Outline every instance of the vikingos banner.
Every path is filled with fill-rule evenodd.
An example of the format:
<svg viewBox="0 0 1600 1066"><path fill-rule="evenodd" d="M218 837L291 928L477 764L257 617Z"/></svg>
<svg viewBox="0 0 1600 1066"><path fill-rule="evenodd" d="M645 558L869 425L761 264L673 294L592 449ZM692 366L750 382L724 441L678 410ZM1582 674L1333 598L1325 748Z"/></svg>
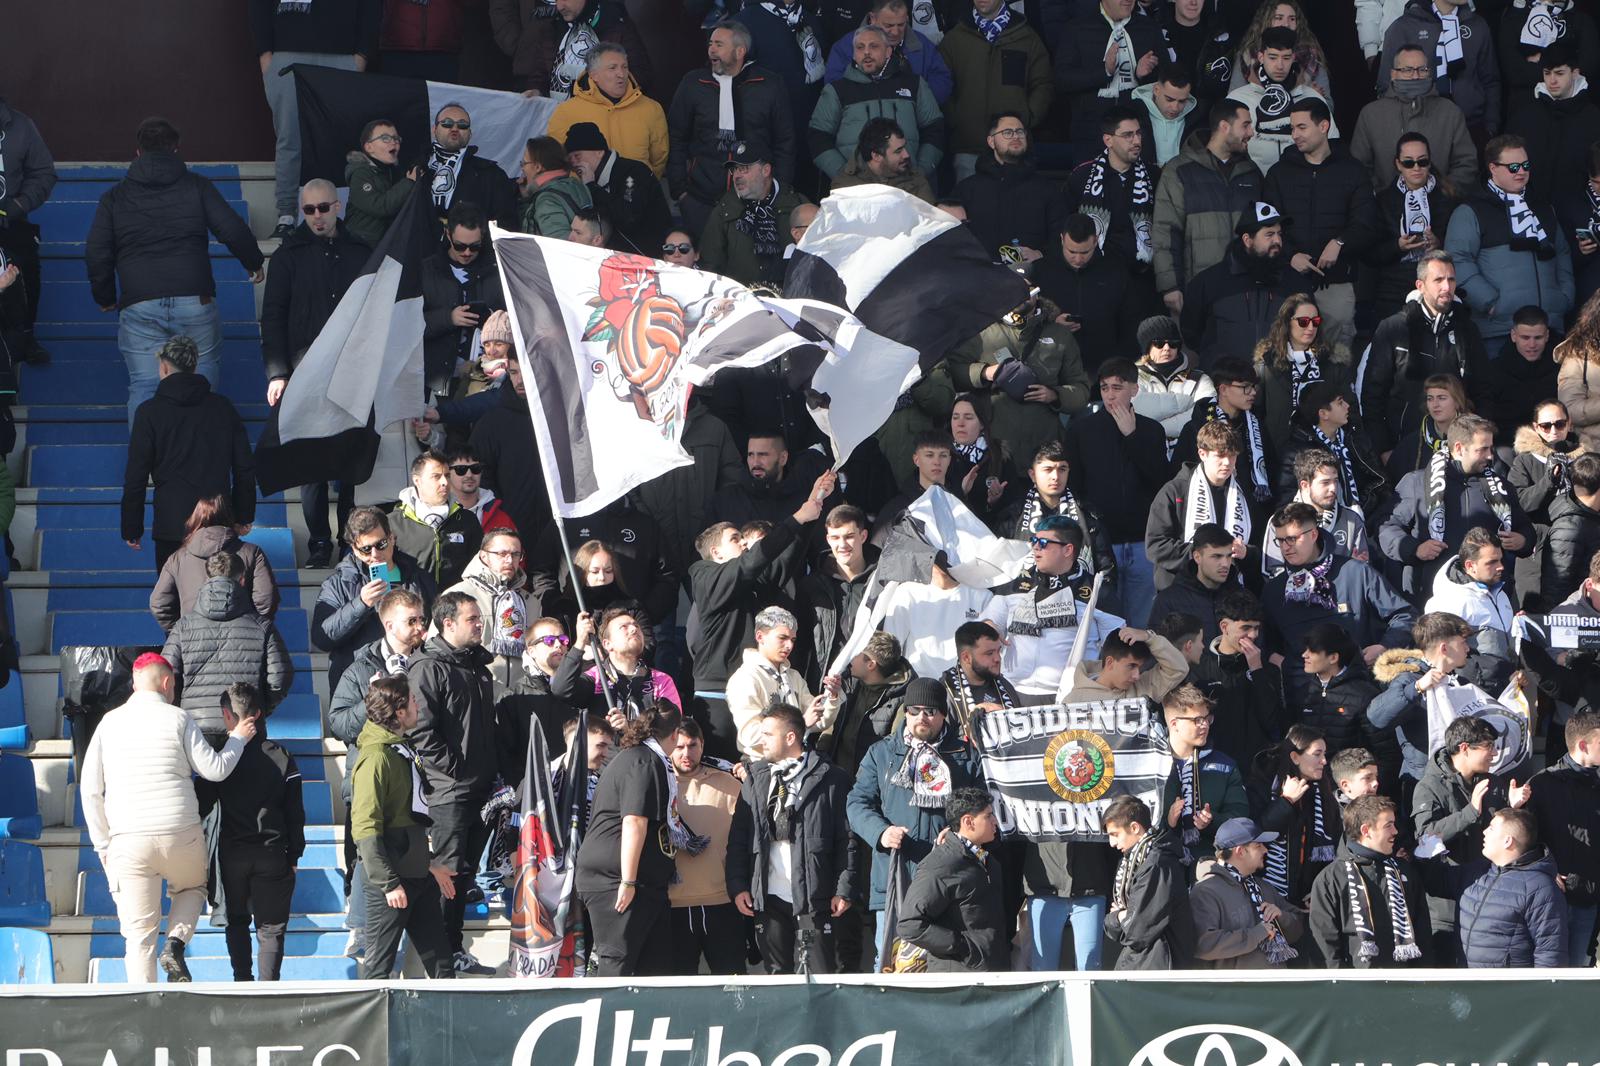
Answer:
<svg viewBox="0 0 1600 1066"><path fill-rule="evenodd" d="M1092 1066L1429 1066L1435 1064L1490 1066L1590 1065L1600 1061L1600 1043L1578 1004L1591 1001L1593 985L1566 981L1357 980L1260 982L1095 981L1090 992Z"/></svg>
<svg viewBox="0 0 1600 1066"><path fill-rule="evenodd" d="M1152 704L1140 697L1050 706L1030 706L983 714L979 731L984 768L1002 831L1015 832L1034 841L1105 841L1102 814L1113 799L1126 794L1136 795L1160 814L1159 798L1173 761L1151 735Z"/></svg>

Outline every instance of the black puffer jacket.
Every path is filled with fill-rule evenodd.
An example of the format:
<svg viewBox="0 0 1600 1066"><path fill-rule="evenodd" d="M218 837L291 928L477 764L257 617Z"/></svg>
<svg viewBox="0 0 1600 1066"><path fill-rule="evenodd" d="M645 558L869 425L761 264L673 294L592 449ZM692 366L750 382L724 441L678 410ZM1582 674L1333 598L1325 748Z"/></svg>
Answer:
<svg viewBox="0 0 1600 1066"><path fill-rule="evenodd" d="M791 899L795 916L821 924L831 919L831 899L836 896L852 900L857 899L858 855L847 821L846 802L852 784L847 774L819 756L808 754L798 780L790 787L797 793L792 839L786 843L774 840L769 801L773 788L771 763L754 762L741 789L727 837L726 884L730 897L749 891L758 913L765 909L769 856L774 846L791 848Z"/></svg>
<svg viewBox="0 0 1600 1066"><path fill-rule="evenodd" d="M1487 406L1488 358L1481 335L1465 303L1456 301L1438 321L1428 321L1417 290L1413 289L1401 310L1380 322L1374 334L1365 366L1360 396L1364 424L1374 449L1381 455L1394 449L1397 437L1424 417L1423 382L1433 374L1452 373L1462 378L1475 409ZM1435 234L1444 232L1436 224Z"/></svg>
<svg viewBox="0 0 1600 1066"><path fill-rule="evenodd" d="M1416 261L1407 258L1408 252L1400 248L1398 241L1405 229L1405 196L1391 180L1376 193L1378 232L1366 252L1365 261L1376 269L1376 301L1379 314L1385 316L1402 308L1410 293L1415 292ZM1447 231L1449 219L1461 200L1447 194L1440 184L1427 194L1430 227L1441 244Z"/></svg>
<svg viewBox="0 0 1600 1066"><path fill-rule="evenodd" d="M718 117L720 89L710 70L704 68L688 72L679 84L667 114L670 148L666 177L674 200L687 193L704 204L714 204L730 186L729 174L724 165L729 157L729 146L720 143ZM760 134L773 152L773 173L785 187L792 180L796 150L796 131L785 85L776 72L749 62L732 80L735 129L740 138Z"/></svg>
<svg viewBox="0 0 1600 1066"><path fill-rule="evenodd" d="M1398 859L1404 899L1420 958L1398 962L1393 956L1395 942L1384 857L1348 840L1337 850L1336 861L1317 876L1312 890L1311 929L1327 967L1334 969L1348 968L1363 969L1428 966L1432 931L1423 890L1422 876L1413 863ZM1347 861L1352 863L1364 889L1361 898L1369 902L1370 932L1378 951L1377 958L1364 958L1360 952L1364 941L1351 910L1352 893L1349 887Z"/></svg>
<svg viewBox="0 0 1600 1066"><path fill-rule="evenodd" d="M1570 487L1570 477L1561 476L1570 473L1570 463L1587 450L1576 433L1569 433L1565 439L1553 445L1545 441L1531 424L1516 427L1513 446L1515 455L1510 464L1506 479L1517 495L1518 501L1531 520L1540 524L1549 525L1549 507L1557 495ZM1556 395L1553 388L1545 397Z"/></svg>
<svg viewBox="0 0 1600 1066"><path fill-rule="evenodd" d="M1264 187L1265 199L1276 206L1285 218L1283 258L1287 262L1296 253L1306 253L1315 263L1330 240L1337 238L1345 244L1335 264L1320 278L1314 274L1302 275L1303 291L1314 292L1316 287L1351 282L1357 260L1379 236L1377 212L1368 169L1349 154L1339 141L1332 141L1330 157L1318 166L1308 162L1298 148L1288 146L1268 173Z"/></svg>
<svg viewBox="0 0 1600 1066"><path fill-rule="evenodd" d="M194 609L182 618L169 635L162 652L181 681L181 704L204 730L223 731L224 725L219 704L221 695L231 683L246 682L255 685L267 709L277 705L288 692L295 673L286 646L271 622L256 614L245 587L226 577L209 578L197 594Z"/></svg>
<svg viewBox="0 0 1600 1066"><path fill-rule="evenodd" d="M181 296L215 297L216 290L207 246L212 234L251 272L260 269L264 260L246 221L230 207L209 179L190 172L175 154L149 151L132 161L126 178L101 196L87 239L85 257L93 298L98 305L124 307L150 299Z"/></svg>
<svg viewBox="0 0 1600 1066"><path fill-rule="evenodd" d="M418 757L418 765L430 786L430 803L486 799L497 771L493 686L488 668L494 657L479 644L470 644L458 650L437 636L429 639L408 662L407 674L421 708L418 723L410 735Z"/></svg>
<svg viewBox="0 0 1600 1066"><path fill-rule="evenodd" d="M1199 662L1190 669L1189 680L1201 688L1213 704L1215 719L1208 741L1210 747L1229 756L1241 767L1249 766L1259 752L1280 740L1285 730L1282 676L1278 667L1264 660L1258 669L1250 670L1243 654L1225 654L1219 649L1219 639L1210 641Z"/></svg>
<svg viewBox="0 0 1600 1066"><path fill-rule="evenodd" d="M994 853L988 852L982 861L953 833L920 864L901 907L895 936L928 951L927 972L1006 971L1009 967L1009 942L1004 932L1006 925L1000 864Z"/></svg>
<svg viewBox="0 0 1600 1066"><path fill-rule="evenodd" d="M1170 613L1185 613L1201 620L1203 627L1203 641L1208 644L1221 633L1216 614L1217 599L1228 593L1245 589L1238 567L1232 568L1228 580L1215 590L1208 588L1199 580L1195 563L1191 560L1182 564L1172 576L1170 584L1156 593L1149 616L1153 623L1158 623Z"/></svg>
<svg viewBox="0 0 1600 1066"><path fill-rule="evenodd" d="M1413 795L1413 827L1417 841L1430 833L1440 838L1448 852L1438 860L1452 866L1466 866L1483 858L1484 832L1496 811L1509 805L1507 782L1498 776L1490 776L1490 783L1480 807L1474 808L1470 799L1477 780L1469 782L1454 768L1449 751L1441 749L1432 754ZM1434 929L1456 929L1457 902L1455 898L1433 895L1443 888L1430 882L1429 907Z"/></svg>
<svg viewBox="0 0 1600 1066"><path fill-rule="evenodd" d="M222 494L230 499L235 520L242 524L254 523L256 508L253 455L243 422L230 401L212 390L207 379L197 373L173 373L158 383L154 396L139 406L131 429L121 506L121 532L123 540L139 541L144 533L143 509L146 484L154 481L152 535L158 540L181 541L189 517L199 499Z"/></svg>
<svg viewBox="0 0 1600 1066"><path fill-rule="evenodd" d="M1123 946L1115 965L1116 970L1169 970L1190 968L1197 936L1188 899L1186 875L1182 863L1183 845L1177 832L1160 829L1145 859L1132 875L1127 894L1127 913L1122 916L1109 910L1103 924L1107 935Z"/></svg>
<svg viewBox="0 0 1600 1066"><path fill-rule="evenodd" d="M1592 88L1586 88L1563 100L1552 99L1541 83L1524 97L1511 112L1505 131L1524 137L1529 160L1533 165L1527 191L1529 196L1542 200L1549 200L1560 194L1583 185L1588 174L1587 157L1589 146L1600 139L1600 107L1596 107L1596 94Z"/></svg>
<svg viewBox="0 0 1600 1066"><path fill-rule="evenodd" d="M311 640L312 646L330 655L328 686L336 691L342 674L351 663L358 649L381 638L385 634L375 608L367 606L360 598L360 591L368 582L366 566L353 553L345 556L322 585L312 615ZM425 615L430 612L437 589L434 579L409 556L397 550L392 563L400 570L400 586L422 597ZM359 734L359 723L354 731Z"/></svg>
<svg viewBox="0 0 1600 1066"><path fill-rule="evenodd" d="M260 320L262 335L262 355L268 380L287 377L308 349L355 278L359 276L372 250L340 222L332 237L317 237L301 222L273 254L264 291Z"/></svg>
<svg viewBox="0 0 1600 1066"><path fill-rule="evenodd" d="M1256 344L1269 330L1281 304L1288 296L1306 289L1306 279L1288 267L1288 250L1278 259L1255 258L1247 253L1238 238L1229 244L1221 261L1197 273L1184 289L1181 325L1185 341L1199 353L1201 368L1209 368L1219 357L1252 353Z"/></svg>
<svg viewBox="0 0 1600 1066"><path fill-rule="evenodd" d="M1591 561L1600 547L1600 512L1582 503L1569 489L1555 497L1548 508L1550 524L1541 565L1541 593L1549 603L1559 603L1578 589L1589 575Z"/></svg>
<svg viewBox="0 0 1600 1066"><path fill-rule="evenodd" d="M1325 773L1321 781L1307 783L1312 787L1296 802L1291 802L1273 787L1276 776L1276 751L1264 752L1257 761L1251 789L1252 807L1262 830L1277 833L1286 846L1282 854L1288 899L1298 907L1310 896L1316 876L1332 861L1334 850L1343 837L1342 812L1331 776ZM1321 837L1317 834L1315 826L1319 801L1322 820ZM1269 863L1275 860L1269 844ZM1317 848L1331 849L1319 855Z"/></svg>
<svg viewBox="0 0 1600 1066"><path fill-rule="evenodd" d="M964 179L955 187L954 196L967 210L969 228L977 235L986 250L996 254L1000 246L1017 243L1047 253L1059 246L1059 234L1066 215L1066 200L1059 183L1045 178L1032 163L999 164L992 152L980 155L973 175Z"/></svg>
<svg viewBox="0 0 1600 1066"><path fill-rule="evenodd" d="M1460 929L1462 953L1469 968L1548 968L1567 966L1567 903L1555 880L1558 868L1547 847L1539 844L1505 866L1491 866L1463 889L1460 898Z"/></svg>
<svg viewBox="0 0 1600 1066"><path fill-rule="evenodd" d="M815 691L820 691L821 677L853 630L856 614L872 583L879 549L869 544L865 547L866 569L855 579L845 579L831 554L822 558L798 584L797 596L801 610L799 617L809 622L809 632L802 635L797 666Z"/></svg>
<svg viewBox="0 0 1600 1066"><path fill-rule="evenodd" d="M1365 709L1381 688L1363 667L1354 666L1343 670L1327 683L1306 674L1297 713L1291 713L1292 722L1316 728L1324 734L1329 758L1345 749L1359 747L1374 748L1376 731L1368 727ZM1400 761L1397 743L1389 736L1388 741L1393 749L1392 765L1397 774ZM1374 751L1381 764L1384 758Z"/></svg>

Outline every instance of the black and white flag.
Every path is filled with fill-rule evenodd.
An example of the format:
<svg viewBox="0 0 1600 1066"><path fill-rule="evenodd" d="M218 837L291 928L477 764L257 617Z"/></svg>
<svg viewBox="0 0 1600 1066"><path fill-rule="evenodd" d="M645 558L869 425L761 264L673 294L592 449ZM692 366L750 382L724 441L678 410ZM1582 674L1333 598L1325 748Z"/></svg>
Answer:
<svg viewBox="0 0 1600 1066"><path fill-rule="evenodd" d="M278 405L273 407L256 450L256 474L263 495L296 486L336 480L357 485L370 477L379 452L380 432L393 424L421 416L424 410L423 318L420 261L437 246L437 232L425 186L417 186L291 376Z"/></svg>

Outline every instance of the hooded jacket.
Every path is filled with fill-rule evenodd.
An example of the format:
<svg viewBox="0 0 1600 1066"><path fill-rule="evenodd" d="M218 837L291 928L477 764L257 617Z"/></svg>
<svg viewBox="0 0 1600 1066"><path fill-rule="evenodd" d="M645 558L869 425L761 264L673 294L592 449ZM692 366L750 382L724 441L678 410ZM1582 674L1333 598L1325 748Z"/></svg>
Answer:
<svg viewBox="0 0 1600 1066"><path fill-rule="evenodd" d="M173 153L154 151L141 154L130 164L126 178L101 195L86 239L85 260L93 299L97 305L123 307L164 296L214 298L216 291L208 248L212 235L251 273L265 262L246 221L230 207L209 179L192 172Z"/></svg>
<svg viewBox="0 0 1600 1066"><path fill-rule="evenodd" d="M303 221L285 238L271 258L260 317L262 333L262 354L267 380L287 378L321 330L354 280L361 274L372 248L352 234L346 223L338 222L331 237L316 237Z"/></svg>
<svg viewBox="0 0 1600 1066"><path fill-rule="evenodd" d="M967 224L988 252L996 255L1002 245L1019 244L1046 253L1059 246L1059 233L1066 216L1066 202L1059 183L1046 178L1028 161L1011 164L998 162L992 151L985 151L977 160L974 173L956 185L953 196L968 210Z"/></svg>
<svg viewBox="0 0 1600 1066"><path fill-rule="evenodd" d="M1223 872L1216 862L1204 861L1198 864L1196 883L1189 889L1189 903L1194 922L1196 936L1195 961L1204 968L1221 970L1282 968L1284 964L1269 962L1262 947L1270 936L1269 926L1262 922L1246 887ZM1257 874L1256 879L1264 903L1279 908L1278 926L1286 940L1294 944L1305 931L1304 913L1287 900Z"/></svg>
<svg viewBox="0 0 1600 1066"><path fill-rule="evenodd" d="M143 515L146 485L154 482L152 535L156 540L182 541L187 521L198 500L219 494L229 498L235 520L241 524L252 524L257 513L253 453L243 422L228 398L213 392L208 379L197 373L172 373L158 383L154 396L139 406L132 424L121 502L121 537L128 541L139 541L145 532Z"/></svg>
<svg viewBox="0 0 1600 1066"><path fill-rule="evenodd" d="M342 674L351 663L358 649L381 638L384 631L375 607L370 607L361 600L360 591L369 581L366 564L351 553L342 558L322 585L312 612L311 641L313 648L329 654L328 685L336 691ZM400 571L397 586L405 588L422 598L425 616L430 612L438 587L432 576L402 551L395 551L392 564Z"/></svg>
<svg viewBox="0 0 1600 1066"><path fill-rule="evenodd" d="M436 527L422 517L416 489L408 486L399 493L399 504L391 514L391 526L398 551L406 553L434 580L437 587L448 588L460 581L468 564L474 559L482 540L482 528L474 514L453 501L446 504L447 511L441 523Z"/></svg>
<svg viewBox="0 0 1600 1066"><path fill-rule="evenodd" d="M1469 3L1456 10L1463 56L1448 65L1446 82L1439 88L1459 106L1469 125L1482 129L1490 137L1499 132L1501 120L1501 94L1500 75L1489 25ZM1394 58L1401 47L1420 47L1437 70L1436 46L1445 30L1432 0L1409 0L1400 15L1385 31L1382 55L1376 69L1378 92L1388 91Z"/></svg>
<svg viewBox="0 0 1600 1066"><path fill-rule="evenodd" d="M954 79L955 88L945 107L950 130L951 153L985 153L990 116L1001 111L1017 111L1029 129L1039 126L1052 105L1053 87L1050 55L1043 40L1023 16L1014 11L1006 28L991 45L973 23L971 12L943 36L938 48Z"/></svg>
<svg viewBox="0 0 1600 1066"><path fill-rule="evenodd" d="M1506 865L1492 865L1461 891L1459 910L1462 953L1469 968L1548 968L1567 966L1567 900L1556 882L1557 866L1548 848L1538 844Z"/></svg>
<svg viewBox="0 0 1600 1066"><path fill-rule="evenodd" d="M162 652L181 681L181 705L204 730L220 732L225 728L219 704L221 695L231 683L246 681L256 686L265 708L272 708L287 695L295 672L283 640L270 621L257 615L243 586L226 577L210 577L197 593L193 610L182 617L167 638Z"/></svg>
<svg viewBox="0 0 1600 1066"><path fill-rule="evenodd" d="M849 828L872 852L869 910L878 911L884 908L892 853L880 843L885 830L898 825L908 830L900 848L903 862L914 877L917 864L930 855L940 831L947 827L943 806L921 808L915 804L912 789L893 783L910 753L903 727L873 744L862 761L848 797ZM935 743L940 756L950 770L950 790L972 786L982 787L983 778L976 750L949 723Z"/></svg>
<svg viewBox="0 0 1600 1066"><path fill-rule="evenodd" d="M839 79L824 86L808 127L808 150L820 171L832 178L854 157L863 127L874 117L895 120L907 139L907 148L915 165L926 173L936 171L943 154L944 116L928 83L910 69L904 58L895 51L877 76L870 76L852 64Z"/></svg>
<svg viewBox="0 0 1600 1066"><path fill-rule="evenodd" d="M1420 873L1410 860L1397 859L1414 941L1422 957L1398 963L1393 957L1395 940L1385 872L1379 855L1348 839L1338 850L1336 861L1317 876L1313 886L1309 925L1329 969L1366 969L1427 966L1431 952L1432 930ZM1352 863L1365 891L1361 895L1369 904L1372 937L1379 953L1375 959L1363 958L1360 951L1362 941L1351 907L1351 894L1347 882L1347 861Z"/></svg>
<svg viewBox="0 0 1600 1066"><path fill-rule="evenodd" d="M1376 731L1394 735L1400 747L1402 774L1415 781L1420 780L1427 766L1429 740L1424 695L1417 692L1416 684L1431 667L1418 649L1398 648L1383 653L1373 665L1374 679L1385 688L1375 696L1367 708L1368 723ZM1408 812L1401 811L1398 816L1403 820Z"/></svg>
<svg viewBox="0 0 1600 1066"><path fill-rule="evenodd" d="M1103 922L1107 936L1123 946L1115 965L1115 970L1186 970L1192 963L1196 940L1196 931L1187 889L1187 878L1182 862L1183 846L1177 833L1163 829L1150 830L1157 835L1145 859L1133 873L1127 896L1127 911L1123 916L1109 909Z"/></svg>
<svg viewBox="0 0 1600 1066"><path fill-rule="evenodd" d="M1548 603L1559 603L1578 590L1589 574L1591 561L1600 547L1600 511L1590 507L1579 501L1573 491L1569 490L1555 497L1549 508L1550 525L1541 559L1541 594Z"/></svg>
<svg viewBox="0 0 1600 1066"><path fill-rule="evenodd" d="M0 171L6 182L6 194L0 202L0 210L6 214L0 221L0 229L25 223L29 212L38 209L48 198L57 180L55 165L49 149L31 118L16 109L4 98L0 98Z"/></svg>
<svg viewBox="0 0 1600 1066"><path fill-rule="evenodd" d="M728 834L726 880L729 896L750 892L758 914L766 910L768 860L773 847L789 847L791 855L790 901L795 917L821 925L831 921L831 898L856 898L857 855L846 818L846 800L850 792L849 776L820 757L808 752L799 777L792 786L797 795L790 842L774 841L769 802L773 789L773 764L761 760L752 764L740 793Z"/></svg>
<svg viewBox="0 0 1600 1066"><path fill-rule="evenodd" d="M1442 611L1457 615L1480 630L1473 642L1475 649L1481 653L1509 659L1516 657L1509 639L1515 612L1504 583L1490 587L1476 581L1465 572L1460 557L1456 555L1449 558L1435 574L1431 595L1424 605L1424 612Z"/></svg>
<svg viewBox="0 0 1600 1066"><path fill-rule="evenodd" d="M1163 294L1181 290L1205 269L1222 261L1230 245L1235 243L1234 228L1242 212L1263 196L1263 173L1246 154L1231 160L1227 167L1208 149L1205 130L1197 130L1186 142L1177 159L1164 169L1157 188L1152 237L1156 289ZM1243 351L1253 350L1254 336Z"/></svg>
<svg viewBox="0 0 1600 1066"><path fill-rule="evenodd" d="M432 861L427 834L427 823L419 821L413 809L414 763L408 755L410 744L406 737L389 731L368 720L361 728L352 776L351 833L368 878L374 886L386 892L404 881L426 877Z"/></svg>
<svg viewBox="0 0 1600 1066"><path fill-rule="evenodd" d="M1081 702L1121 699L1136 696L1159 702L1189 675L1189 663L1180 650L1160 634L1151 633L1148 644L1155 666L1143 670L1132 688L1125 690L1114 690L1100 682L1101 659L1080 661L1075 669L1073 683L1069 691L1072 702Z"/></svg>
<svg viewBox="0 0 1600 1066"><path fill-rule="evenodd" d="M900 906L895 937L928 951L927 973L1004 971L1009 968L1010 945L1007 937L1001 868L997 857L990 851L981 859L953 832L922 861Z"/></svg>
<svg viewBox="0 0 1600 1066"><path fill-rule="evenodd" d="M593 199L586 183L570 172L556 172L548 180L536 184L520 204L521 228L523 232L563 240L569 236L573 219L578 211L593 206Z"/></svg>
<svg viewBox="0 0 1600 1066"><path fill-rule="evenodd" d="M1191 420L1195 407L1201 400L1214 398L1217 394L1215 385L1209 376L1199 369L1193 353L1185 351L1181 357L1183 366L1175 368L1169 363L1158 367L1142 355L1136 363L1138 370L1138 390L1131 403L1137 412L1160 423L1169 446L1181 436Z"/></svg>
<svg viewBox="0 0 1600 1066"><path fill-rule="evenodd" d="M163 566L149 601L151 613L166 632L170 632L181 616L192 609L199 590L207 580L206 565L210 558L222 551L229 551L239 556L245 570L245 588L253 603L256 613L267 620L273 617L279 604L279 593L271 566L264 553L258 546L241 540L232 528L221 526L207 526L195 531Z"/></svg>
<svg viewBox="0 0 1600 1066"><path fill-rule="evenodd" d="M1477 151L1469 133L1462 109L1432 88L1414 100L1398 97L1392 84L1379 98L1362 109L1350 142L1351 154L1370 169L1375 191L1393 185L1398 176L1394 166L1395 148L1402 133L1417 132L1426 136L1436 170L1448 177L1457 189L1467 189L1475 184L1478 174ZM1442 233L1442 226L1435 224L1435 233Z"/></svg>
<svg viewBox="0 0 1600 1066"><path fill-rule="evenodd" d="M1469 784L1453 766L1451 752L1442 748L1431 755L1413 796L1413 824L1417 841L1427 834L1438 836L1448 850L1438 861L1453 867L1469 867L1483 859L1482 853L1484 832L1496 811L1509 805L1505 779L1491 775L1489 788L1479 809L1472 807L1471 796L1477 779ZM1445 886L1430 883L1428 891L1430 915L1435 929L1456 929L1457 894L1439 895Z"/></svg>
<svg viewBox="0 0 1600 1066"><path fill-rule="evenodd" d="M1131 95L1131 101L1140 115L1140 127L1144 138L1143 143L1151 161L1163 168L1180 154L1185 141L1205 124L1205 114L1196 95L1191 95L1175 119L1166 119L1154 99L1154 83L1135 87Z"/></svg>
<svg viewBox="0 0 1600 1066"><path fill-rule="evenodd" d="M418 757L418 764L430 787L430 803L483 801L487 798L497 770L493 685L487 668L493 656L478 643L454 649L441 637L430 637L408 663L407 674L420 706L418 725L409 733Z"/></svg>
<svg viewBox="0 0 1600 1066"><path fill-rule="evenodd" d="M1444 247L1455 259L1459 295L1475 312L1484 338L1506 337L1513 327L1512 315L1523 306L1536 305L1548 312L1552 332L1562 332L1566 315L1575 305L1575 284L1568 241L1552 207L1536 200L1528 203L1544 229L1546 240L1538 242L1512 236L1507 207L1501 200L1486 191L1467 200L1462 209L1452 214Z"/></svg>
<svg viewBox="0 0 1600 1066"><path fill-rule="evenodd" d="M1402 309L1380 322L1373 336L1361 381L1360 397L1364 428L1374 448L1381 455L1394 450L1399 436L1424 417L1423 382L1434 374L1451 373L1461 378L1475 407L1482 407L1486 398L1488 356L1481 333L1459 296L1437 319L1430 317L1422 302L1420 290L1413 288Z"/></svg>
<svg viewBox="0 0 1600 1066"><path fill-rule="evenodd" d="M414 182L398 164L384 164L361 152L353 152L348 155L345 179L350 192L343 223L353 236L371 246L376 245L413 190Z"/></svg>
<svg viewBox="0 0 1600 1066"><path fill-rule="evenodd" d="M793 179L798 139L805 131L796 129L782 79L768 68L749 61L731 80L736 137L725 144L719 134L719 84L709 69L697 69L683 76L668 110L669 156L666 171L670 194L675 201L686 194L705 205L715 204L732 185L725 164L738 138L762 134L773 152L773 175L782 184Z"/></svg>

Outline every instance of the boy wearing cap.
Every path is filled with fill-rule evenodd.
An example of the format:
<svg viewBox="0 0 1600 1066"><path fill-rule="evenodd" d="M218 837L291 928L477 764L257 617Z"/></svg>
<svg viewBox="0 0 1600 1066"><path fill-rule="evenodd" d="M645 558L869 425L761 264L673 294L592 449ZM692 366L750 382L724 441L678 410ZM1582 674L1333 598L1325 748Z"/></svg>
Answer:
<svg viewBox="0 0 1600 1066"><path fill-rule="evenodd" d="M1283 255L1283 219L1276 205L1257 200L1242 212L1234 229L1235 239L1229 243L1221 261L1193 275L1185 288L1180 320L1187 343L1197 351L1201 368L1209 369L1221 355L1249 356L1258 340L1268 334L1282 301L1305 286L1305 280L1288 268Z"/></svg>
<svg viewBox="0 0 1600 1066"><path fill-rule="evenodd" d="M1188 893L1196 931L1195 959L1206 969L1284 968L1299 953L1291 946L1304 932L1304 917L1275 889L1257 876L1264 867L1268 844L1276 840L1279 834L1263 831L1249 818L1233 818L1223 824L1215 835L1216 861L1199 863L1196 883Z"/></svg>
<svg viewBox="0 0 1600 1066"><path fill-rule="evenodd" d="M780 286L784 275L785 224L792 210L807 200L773 176L772 151L764 141L748 138L738 142L725 165L730 174L730 187L713 208L701 240L701 269L726 276L747 285Z"/></svg>

